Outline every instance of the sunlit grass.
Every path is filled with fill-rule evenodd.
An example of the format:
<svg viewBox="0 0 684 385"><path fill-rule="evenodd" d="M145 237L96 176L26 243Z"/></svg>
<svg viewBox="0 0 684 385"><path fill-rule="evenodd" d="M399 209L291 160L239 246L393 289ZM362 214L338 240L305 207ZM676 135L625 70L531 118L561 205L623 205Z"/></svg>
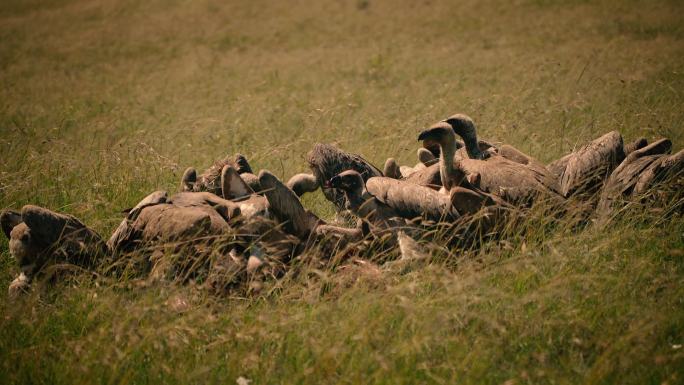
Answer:
<svg viewBox="0 0 684 385"><path fill-rule="evenodd" d="M155 189L176 190L184 167L203 168L229 153L243 152L256 170L265 168L284 178L306 170L305 154L316 141L333 142L381 166L388 156L413 166L418 129L458 111L472 116L486 139L510 143L546 163L607 131L618 129L626 139L670 137L678 150L684 141L684 31L684 10L679 2L489 1L442 2L350 1L297 2L131 1L8 1L0 3L0 208L36 204L77 216L107 237L122 218L121 212ZM520 228L509 229L505 242L487 243L474 250L447 249L443 244L424 244L435 262L401 273L382 271L371 265L323 266L306 259L281 282L271 282L260 296L215 297L195 287L164 284L144 286L106 276L78 275L48 290L38 290L17 302L0 298L0 380L9 383L234 383L239 376L261 383L581 383L678 383L684 366L684 227L681 217L636 208L603 229L569 220L553 225L538 212ZM17 272L3 237L0 243L0 287L6 287ZM329 220L333 208L319 193L304 198L305 206Z"/></svg>

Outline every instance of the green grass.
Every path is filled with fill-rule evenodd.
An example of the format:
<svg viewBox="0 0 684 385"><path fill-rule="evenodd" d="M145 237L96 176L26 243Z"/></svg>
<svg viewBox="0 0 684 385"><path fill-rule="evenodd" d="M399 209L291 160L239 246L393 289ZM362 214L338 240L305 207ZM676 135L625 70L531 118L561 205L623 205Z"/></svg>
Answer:
<svg viewBox="0 0 684 385"><path fill-rule="evenodd" d="M485 138L507 142L547 163L604 132L618 129L626 139L670 137L678 150L684 142L684 6L679 1L387 1L253 2L183 1L4 1L0 12L0 208L36 204L75 215L107 237L121 219L121 212L155 189L175 190L184 167L206 168L214 159L239 151L246 154L257 169L266 168L283 178L306 170L304 156L316 141L334 142L380 165L391 155L404 164L414 164L418 129L458 111L472 115ZM17 302L0 296L0 382L69 384L234 383L239 376L261 383L600 383L684 383L684 221L678 217L662 222L629 219L604 229L539 231L476 251L440 250L441 261L401 274L360 267L326 268L284 280L264 296L216 298L192 287L162 284L141 288L109 278L78 277L49 291L38 291ZM4 238L0 242L0 287L6 287L17 271ZM327 218L333 207L317 194L305 198L304 205Z"/></svg>

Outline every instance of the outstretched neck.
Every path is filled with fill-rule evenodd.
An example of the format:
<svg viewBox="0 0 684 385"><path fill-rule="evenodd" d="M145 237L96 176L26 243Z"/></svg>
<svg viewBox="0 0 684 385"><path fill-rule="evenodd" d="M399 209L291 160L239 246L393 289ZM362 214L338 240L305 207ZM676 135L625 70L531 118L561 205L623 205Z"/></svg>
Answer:
<svg viewBox="0 0 684 385"><path fill-rule="evenodd" d="M353 190L345 191L345 195L351 210L356 212L362 206L365 201L363 195L364 189Z"/></svg>
<svg viewBox="0 0 684 385"><path fill-rule="evenodd" d="M482 152L480 151L477 138L474 136L468 138L464 138L464 141L469 158L474 159L483 159L484 157Z"/></svg>
<svg viewBox="0 0 684 385"><path fill-rule="evenodd" d="M454 129L455 133L459 135L463 139L466 149L469 158L474 159L484 159L484 154L480 151L475 127L471 125L464 127L459 127Z"/></svg>
<svg viewBox="0 0 684 385"><path fill-rule="evenodd" d="M454 138L449 138L441 142L440 143L440 153L441 155L439 160L440 176L441 181L443 186L448 190L450 190L452 186L451 187L452 176L454 171L453 166L453 161L455 154L456 150L456 146Z"/></svg>

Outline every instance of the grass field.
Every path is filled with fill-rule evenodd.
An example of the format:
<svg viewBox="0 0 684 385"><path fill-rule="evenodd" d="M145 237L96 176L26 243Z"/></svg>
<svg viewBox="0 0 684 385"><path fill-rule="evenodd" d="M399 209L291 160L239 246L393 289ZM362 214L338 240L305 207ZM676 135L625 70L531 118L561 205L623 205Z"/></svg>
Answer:
<svg viewBox="0 0 684 385"><path fill-rule="evenodd" d="M547 163L607 131L618 129L626 139L670 137L678 150L684 142L684 4L680 1L387 1L365 0L348 1L70 0L2 0L0 8L0 209L32 203L75 215L107 237L122 218L120 212L157 188L175 191L184 167L206 168L213 160L238 151L247 155L256 169L267 168L282 178L307 169L304 156L316 141L333 142L380 165L391 155L404 164L414 164L417 130L458 111L473 116L485 138L507 142ZM268 296L244 298L215 298L193 288L167 284L138 288L83 276L48 292L36 292L16 302L0 294L0 383L101 384L199 384L266 383L605 384L684 384L684 219L659 220L656 212L653 220L626 219L605 229L537 231L475 252L445 251L448 259L402 274L365 269L323 270L281 284ZM18 271L3 238L0 242L0 287L5 288ZM329 219L334 211L320 193L305 198L304 205Z"/></svg>

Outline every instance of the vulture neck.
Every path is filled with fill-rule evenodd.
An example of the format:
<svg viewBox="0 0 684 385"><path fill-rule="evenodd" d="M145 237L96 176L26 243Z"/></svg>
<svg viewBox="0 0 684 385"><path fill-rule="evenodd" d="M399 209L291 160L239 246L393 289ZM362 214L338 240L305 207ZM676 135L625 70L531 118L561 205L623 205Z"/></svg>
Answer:
<svg viewBox="0 0 684 385"><path fill-rule="evenodd" d="M353 211L358 211L365 201L364 196L364 189L360 188L362 189L350 190L344 192L348 202L350 206L349 208Z"/></svg>
<svg viewBox="0 0 684 385"><path fill-rule="evenodd" d="M484 159L484 154L480 151L475 127L467 126L469 127L460 127L454 128L454 132L460 136L463 139L468 157L472 159Z"/></svg>
<svg viewBox="0 0 684 385"><path fill-rule="evenodd" d="M440 142L440 156L439 163L441 184L448 190L450 190L452 186L452 176L454 172L453 162L456 151L456 147L455 136L451 136Z"/></svg>
<svg viewBox="0 0 684 385"><path fill-rule="evenodd" d="M377 208L376 205L375 197L366 191L364 187L357 190L345 191L350 210L356 215L361 218L370 218L374 216Z"/></svg>

